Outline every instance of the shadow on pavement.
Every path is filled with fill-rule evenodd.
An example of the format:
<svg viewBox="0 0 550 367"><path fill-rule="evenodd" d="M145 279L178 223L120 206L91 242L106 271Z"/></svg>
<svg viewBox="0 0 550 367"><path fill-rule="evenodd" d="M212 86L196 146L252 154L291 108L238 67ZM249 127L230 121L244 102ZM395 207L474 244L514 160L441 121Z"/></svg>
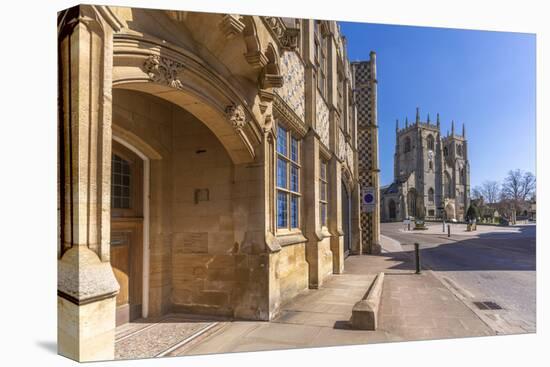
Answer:
<svg viewBox="0 0 550 367"><path fill-rule="evenodd" d="M536 255L535 226L519 226L519 233L477 233L477 237L451 236L448 243L432 244L423 248L422 243L418 238L405 243L400 241L405 251L384 254L388 261L404 261L387 269L410 270L414 267L414 252L412 248L413 242L419 242L421 262L423 258L436 261L429 261L431 269L435 271L536 271ZM437 235L428 235L433 239ZM441 238L447 240L446 236Z"/></svg>

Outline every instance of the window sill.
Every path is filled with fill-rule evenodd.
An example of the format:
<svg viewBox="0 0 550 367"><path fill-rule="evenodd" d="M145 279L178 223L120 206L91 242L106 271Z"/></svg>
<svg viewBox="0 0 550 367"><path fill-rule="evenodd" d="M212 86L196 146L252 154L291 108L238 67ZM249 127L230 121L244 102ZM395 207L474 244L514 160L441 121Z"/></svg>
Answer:
<svg viewBox="0 0 550 367"><path fill-rule="evenodd" d="M307 242L307 238L303 235L301 231L293 231L295 232L291 232L283 234L277 234L275 240L279 246L283 247L296 244L303 243Z"/></svg>

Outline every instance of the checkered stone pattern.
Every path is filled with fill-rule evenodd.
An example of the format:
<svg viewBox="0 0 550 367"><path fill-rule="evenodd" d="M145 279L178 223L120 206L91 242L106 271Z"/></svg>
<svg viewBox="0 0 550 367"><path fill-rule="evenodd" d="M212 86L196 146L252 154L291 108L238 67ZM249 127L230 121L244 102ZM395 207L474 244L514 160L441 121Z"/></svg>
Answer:
<svg viewBox="0 0 550 367"><path fill-rule="evenodd" d="M297 54L293 51L286 51L281 58L280 63L280 70L283 77L284 83L282 87L276 89L276 93L281 97L296 114L299 117L304 121L305 119L305 85L304 66Z"/></svg>
<svg viewBox="0 0 550 367"><path fill-rule="evenodd" d="M369 187L374 187L377 191L377 183L376 176L379 172L373 172L378 155L374 145L373 134L376 134L374 117L376 85L371 74L371 61L354 64L355 92L355 97L357 113L358 139L359 181L362 188ZM373 243L374 239L374 222L376 219L374 213L368 213L361 211L362 243L363 252L368 251Z"/></svg>
<svg viewBox="0 0 550 367"><path fill-rule="evenodd" d="M317 116L316 130L320 137L321 142L328 148L330 147L329 144L329 110L319 91L317 89L316 96L316 118Z"/></svg>

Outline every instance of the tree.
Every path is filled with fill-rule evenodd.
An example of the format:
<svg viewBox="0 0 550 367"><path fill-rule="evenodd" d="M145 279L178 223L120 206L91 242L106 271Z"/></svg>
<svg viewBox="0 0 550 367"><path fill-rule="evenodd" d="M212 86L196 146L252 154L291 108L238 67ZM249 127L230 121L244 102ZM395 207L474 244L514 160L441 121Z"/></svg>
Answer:
<svg viewBox="0 0 550 367"><path fill-rule="evenodd" d="M481 190L481 194L483 197L485 202L491 204L493 204L497 202L499 198L500 194L500 184L496 181L485 181L482 185Z"/></svg>
<svg viewBox="0 0 550 367"><path fill-rule="evenodd" d="M536 179L534 175L530 172L523 172L519 169L509 171L508 176L506 177L502 186L502 193L505 198L517 203L526 201L525 200L534 194L536 185Z"/></svg>
<svg viewBox="0 0 550 367"><path fill-rule="evenodd" d="M506 177L502 186L501 199L501 203L508 203L516 212L521 211L526 204L526 200L535 194L536 182L535 176L530 172L523 172L519 169L509 171L508 176Z"/></svg>
<svg viewBox="0 0 550 367"><path fill-rule="evenodd" d="M479 186L477 186L472 189L471 197L473 200L477 200L484 199L482 192L482 188Z"/></svg>

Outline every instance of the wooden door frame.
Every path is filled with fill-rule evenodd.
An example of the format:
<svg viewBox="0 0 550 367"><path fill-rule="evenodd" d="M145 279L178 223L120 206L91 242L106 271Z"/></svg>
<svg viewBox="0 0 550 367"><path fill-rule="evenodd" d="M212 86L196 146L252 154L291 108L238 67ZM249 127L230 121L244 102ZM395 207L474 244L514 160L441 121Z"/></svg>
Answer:
<svg viewBox="0 0 550 367"><path fill-rule="evenodd" d="M150 231L150 204L149 200L150 194L150 159L142 151L123 139L113 134L112 139L133 152L143 161L143 181L142 185L143 197L142 201L143 209L143 227L142 244L143 248L142 253L143 262L142 267L142 317L145 318L148 316L149 296L149 279L150 257L149 251Z"/></svg>

